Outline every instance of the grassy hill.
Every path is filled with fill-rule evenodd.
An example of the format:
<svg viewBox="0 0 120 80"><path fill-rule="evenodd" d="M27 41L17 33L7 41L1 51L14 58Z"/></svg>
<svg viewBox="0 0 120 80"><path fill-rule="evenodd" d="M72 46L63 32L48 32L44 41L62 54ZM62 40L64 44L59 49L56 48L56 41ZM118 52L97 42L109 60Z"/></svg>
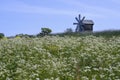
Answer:
<svg viewBox="0 0 120 80"><path fill-rule="evenodd" d="M86 33L78 34L74 33L68 34L60 34L56 36L46 36L38 38L22 38L2 39L0 41L0 80L94 80L119 80L120 78L119 73L120 75L120 40L119 31L104 31L106 32ZM64 37L59 37L62 36Z"/></svg>
<svg viewBox="0 0 120 80"><path fill-rule="evenodd" d="M87 36L92 35L98 37L100 36L108 38L114 36L120 36L120 30L108 30L104 31L101 31L97 32L99 31L95 32L87 32L77 33L73 32L69 33L65 33L53 34L53 35L66 36L78 36L76 37L83 36Z"/></svg>

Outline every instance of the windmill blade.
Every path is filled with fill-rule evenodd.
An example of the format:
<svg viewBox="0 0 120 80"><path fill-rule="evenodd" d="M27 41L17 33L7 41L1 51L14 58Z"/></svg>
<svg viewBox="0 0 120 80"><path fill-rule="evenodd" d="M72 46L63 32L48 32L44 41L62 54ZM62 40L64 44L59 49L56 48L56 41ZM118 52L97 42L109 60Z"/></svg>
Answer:
<svg viewBox="0 0 120 80"><path fill-rule="evenodd" d="M84 16L81 21L82 21L86 18Z"/></svg>
<svg viewBox="0 0 120 80"><path fill-rule="evenodd" d="M79 22L81 19L81 15L79 13Z"/></svg>
<svg viewBox="0 0 120 80"><path fill-rule="evenodd" d="M78 28L78 24L75 30L75 32L78 32L79 26Z"/></svg>
<svg viewBox="0 0 120 80"><path fill-rule="evenodd" d="M78 25L78 23L73 23L73 25Z"/></svg>
<svg viewBox="0 0 120 80"><path fill-rule="evenodd" d="M79 23L80 22L78 18L76 16L75 18L78 22Z"/></svg>

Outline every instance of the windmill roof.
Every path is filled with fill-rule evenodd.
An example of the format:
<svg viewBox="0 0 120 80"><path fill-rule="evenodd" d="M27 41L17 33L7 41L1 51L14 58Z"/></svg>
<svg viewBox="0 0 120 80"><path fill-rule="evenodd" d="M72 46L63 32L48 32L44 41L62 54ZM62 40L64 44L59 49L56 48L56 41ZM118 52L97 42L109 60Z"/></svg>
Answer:
<svg viewBox="0 0 120 80"><path fill-rule="evenodd" d="M91 20L83 20L83 23L86 24L92 24L93 26L94 22Z"/></svg>

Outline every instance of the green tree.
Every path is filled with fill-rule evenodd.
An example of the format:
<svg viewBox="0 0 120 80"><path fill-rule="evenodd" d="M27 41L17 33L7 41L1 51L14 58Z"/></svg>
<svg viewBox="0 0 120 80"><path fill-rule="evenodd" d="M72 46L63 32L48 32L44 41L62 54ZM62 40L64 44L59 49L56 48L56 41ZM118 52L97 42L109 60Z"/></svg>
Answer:
<svg viewBox="0 0 120 80"><path fill-rule="evenodd" d="M0 39L4 37L4 34L2 33L0 33Z"/></svg>
<svg viewBox="0 0 120 80"><path fill-rule="evenodd" d="M41 32L43 35L47 35L51 33L53 31L51 29L47 28L41 28Z"/></svg>

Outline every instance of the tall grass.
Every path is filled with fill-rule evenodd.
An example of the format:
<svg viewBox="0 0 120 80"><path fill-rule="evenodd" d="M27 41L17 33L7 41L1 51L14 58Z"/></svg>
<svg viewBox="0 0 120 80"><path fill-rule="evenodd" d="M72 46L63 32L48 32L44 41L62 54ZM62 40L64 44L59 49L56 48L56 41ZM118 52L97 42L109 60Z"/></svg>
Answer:
<svg viewBox="0 0 120 80"><path fill-rule="evenodd" d="M106 40L107 39L101 36L98 37L91 35L88 36L75 37L73 36L66 36L62 37L56 36L47 36L40 38L25 38L5 39L0 40L0 80L119 80L120 78L120 37L116 37L114 36Z"/></svg>

